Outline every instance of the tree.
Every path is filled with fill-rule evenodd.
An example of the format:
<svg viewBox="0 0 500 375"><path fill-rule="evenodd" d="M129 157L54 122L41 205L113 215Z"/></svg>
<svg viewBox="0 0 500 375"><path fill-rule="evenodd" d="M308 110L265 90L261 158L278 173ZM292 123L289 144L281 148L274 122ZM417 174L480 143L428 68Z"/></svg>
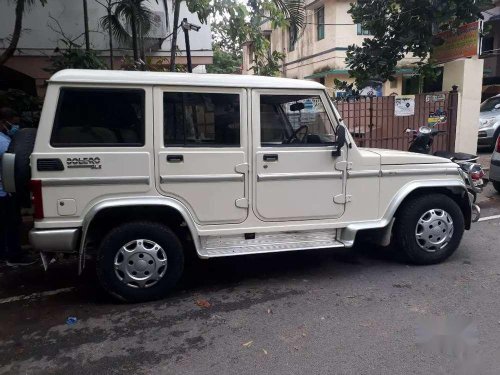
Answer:
<svg viewBox="0 0 500 375"><path fill-rule="evenodd" d="M8 46L0 56L0 66L4 65L9 58L13 55L16 49L21 35L23 18L24 14L37 0L17 0L15 8L15 21L14 30L12 35ZM43 7L46 4L47 0L38 0Z"/></svg>
<svg viewBox="0 0 500 375"><path fill-rule="evenodd" d="M113 18L113 9L116 4L116 2L112 0L106 0L106 2L102 2L98 0L94 0L100 5L106 9L106 15L100 18L100 24L101 27L108 32L109 45L110 53L110 69L114 69L114 56L113 35L113 28L111 19Z"/></svg>
<svg viewBox="0 0 500 375"><path fill-rule="evenodd" d="M44 69L49 72L54 73L60 70L72 68L75 69L106 69L106 66L96 53L96 52L90 49L83 48L84 43L78 42L85 33L85 32L75 37L70 36L65 33L57 19L49 15L50 22L48 24L49 28L60 36L58 43L60 46L62 43L62 49L58 46L54 51L54 55L50 56L51 67Z"/></svg>
<svg viewBox="0 0 500 375"><path fill-rule="evenodd" d="M154 13L146 6L147 0L119 0L110 4L114 11L102 17L100 22L102 27L106 29L111 29L114 37L120 41L132 44L133 54L134 61L138 61L140 53L144 59L144 38L148 33L150 29L154 24ZM130 35L127 29L127 24L130 29ZM125 21L126 25L123 25L121 20Z"/></svg>
<svg viewBox="0 0 500 375"><path fill-rule="evenodd" d="M438 31L453 30L464 23L478 20L483 5L492 3L488 0L361 0L352 4L349 12L352 16L354 23L361 24L363 28L369 30L373 37L365 38L361 46L352 45L348 47L346 62L349 68L350 75L355 78L358 86L371 79L383 81L392 80L398 63L408 54L415 56L418 60L415 67L424 75L432 71L432 62L429 58L434 46L442 43L435 35Z"/></svg>
<svg viewBox="0 0 500 375"><path fill-rule="evenodd" d="M304 27L304 0L250 0L246 3L236 0L217 0L213 3L205 4L210 0L188 0L187 4L190 11L198 14L200 21L205 22L210 14L212 19L217 21L212 23L213 36L216 44L220 47L221 51L232 53L236 50L240 50L243 43L252 42L254 54L253 65L254 73L262 75L277 75L285 55L278 51L271 51L270 42L262 33L261 26L268 21L273 29L289 27L296 31L296 38L298 33Z"/></svg>
<svg viewBox="0 0 500 375"><path fill-rule="evenodd" d="M207 73L224 74L233 74L241 72L242 58L241 53L237 54L230 52L225 51L220 48L217 44L213 44L213 63L207 66Z"/></svg>
<svg viewBox="0 0 500 375"><path fill-rule="evenodd" d="M170 71L173 72L175 71L176 60L177 42L177 36L179 25L179 20L180 6L181 0L172 0L173 4L174 11L173 20L173 26L171 44L170 55L171 53L170 60Z"/></svg>

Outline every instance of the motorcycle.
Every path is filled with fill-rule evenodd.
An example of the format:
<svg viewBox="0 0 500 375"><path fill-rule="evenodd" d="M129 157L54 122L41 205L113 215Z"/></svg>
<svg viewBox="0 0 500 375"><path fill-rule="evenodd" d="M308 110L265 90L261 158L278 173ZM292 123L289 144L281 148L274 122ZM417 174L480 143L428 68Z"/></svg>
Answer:
<svg viewBox="0 0 500 375"><path fill-rule="evenodd" d="M457 153L445 151L435 151L433 155L451 160L460 166L460 168L470 194L472 203L476 202L478 193L481 193L489 181L484 178L485 173L478 161L478 155L463 153ZM434 141L434 137L447 131L439 130L436 128L447 120L443 117L433 125L423 126L417 130L411 129L406 129L405 133L412 135L408 151L423 154L429 154L431 150ZM475 209L479 214L479 207L475 205Z"/></svg>

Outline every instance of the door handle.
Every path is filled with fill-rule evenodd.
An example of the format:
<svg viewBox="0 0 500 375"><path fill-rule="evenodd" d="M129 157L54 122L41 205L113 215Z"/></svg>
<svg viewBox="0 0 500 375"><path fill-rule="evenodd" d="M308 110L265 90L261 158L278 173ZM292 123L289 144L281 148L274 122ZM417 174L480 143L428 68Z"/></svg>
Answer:
<svg viewBox="0 0 500 375"><path fill-rule="evenodd" d="M167 162L174 163L178 163L183 162L183 155L167 155Z"/></svg>
<svg viewBox="0 0 500 375"><path fill-rule="evenodd" d="M269 162L277 162L278 160L278 154L264 154L263 156L263 160Z"/></svg>

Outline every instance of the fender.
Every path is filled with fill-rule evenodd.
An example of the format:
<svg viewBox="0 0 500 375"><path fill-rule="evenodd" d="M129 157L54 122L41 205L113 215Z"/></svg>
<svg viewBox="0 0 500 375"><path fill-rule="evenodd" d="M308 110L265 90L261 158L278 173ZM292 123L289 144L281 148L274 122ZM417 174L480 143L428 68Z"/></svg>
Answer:
<svg viewBox="0 0 500 375"><path fill-rule="evenodd" d="M198 257L200 255L201 245L199 235L192 216L187 208L182 203L175 199L168 197L132 197L128 198L112 198L101 201L90 208L85 215L82 225L82 232L79 249L79 274L81 274L85 265L85 245L89 228L92 221L97 214L104 209L111 208L137 206L159 206L171 208L179 212L185 221L191 233Z"/></svg>
<svg viewBox="0 0 500 375"><path fill-rule="evenodd" d="M456 188L462 190L467 198L470 210L472 210L468 197L466 185L462 179L447 179L444 180L412 181L403 186L396 194L393 198L381 219L373 221L351 224L346 227L342 232L342 242L348 247L352 247L357 233L359 230L372 229L378 229L387 227L392 221L397 210L406 198L413 192L422 188Z"/></svg>

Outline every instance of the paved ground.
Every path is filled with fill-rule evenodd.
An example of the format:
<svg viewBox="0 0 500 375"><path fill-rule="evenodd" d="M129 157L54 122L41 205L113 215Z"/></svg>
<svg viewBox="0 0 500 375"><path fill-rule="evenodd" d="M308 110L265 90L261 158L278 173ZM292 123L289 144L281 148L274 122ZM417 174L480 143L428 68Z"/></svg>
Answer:
<svg viewBox="0 0 500 375"><path fill-rule="evenodd" d="M0 374L36 373L85 374L95 373L180 374L438 374L498 374L500 343L500 262L499 241L500 219L476 223L473 231L467 232L459 251L445 264L427 267L416 267L397 262L383 252L366 246L354 252L322 251L202 261L191 265L179 289L166 300L147 304L127 305L113 303L99 291L91 272L78 279L74 263L55 264L47 274L38 268L13 270L0 267ZM479 198L485 216L500 214L500 197L491 187ZM70 315L77 318L76 324L70 326L65 322Z"/></svg>

